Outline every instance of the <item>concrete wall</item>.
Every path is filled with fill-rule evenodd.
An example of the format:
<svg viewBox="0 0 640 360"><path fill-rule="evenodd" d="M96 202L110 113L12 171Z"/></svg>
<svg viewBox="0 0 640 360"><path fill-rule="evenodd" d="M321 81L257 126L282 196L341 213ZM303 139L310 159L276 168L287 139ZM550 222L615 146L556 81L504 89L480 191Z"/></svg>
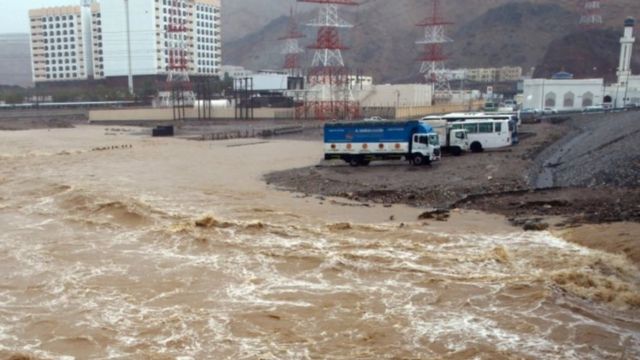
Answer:
<svg viewBox="0 0 640 360"><path fill-rule="evenodd" d="M440 114L456 112L476 111L482 109L483 101L479 101L466 104L437 104L433 106L424 106L402 107L363 107L363 114L365 117L378 116L388 119L415 119L434 114Z"/></svg>
<svg viewBox="0 0 640 360"><path fill-rule="evenodd" d="M107 122L112 121L116 122L129 121L169 121L173 120L173 110L170 108L137 108L133 109L90 110L89 114L89 122ZM259 119L292 119L295 113L294 109L259 108L254 110L254 118ZM214 108L212 111L212 117L219 119L231 119L235 117L235 112L234 108ZM187 108L185 112L186 118L194 119L198 119L198 111L194 108Z"/></svg>
<svg viewBox="0 0 640 360"><path fill-rule="evenodd" d="M408 84L396 85L384 84L382 85L373 85L365 87L362 91L357 91L357 99L363 107L394 107L398 106L402 107L415 106L429 106L432 102L432 86L424 84Z"/></svg>

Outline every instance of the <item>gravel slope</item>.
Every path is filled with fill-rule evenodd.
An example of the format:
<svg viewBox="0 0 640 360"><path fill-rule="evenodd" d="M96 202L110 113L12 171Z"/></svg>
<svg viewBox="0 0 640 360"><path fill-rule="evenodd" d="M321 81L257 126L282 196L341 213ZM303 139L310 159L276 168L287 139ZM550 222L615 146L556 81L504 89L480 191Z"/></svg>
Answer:
<svg viewBox="0 0 640 360"><path fill-rule="evenodd" d="M587 115L575 118L570 124L575 130L538 157L538 166L532 174L531 185L536 188L559 187L590 187L601 186L636 187L640 186L640 112L632 111L627 113Z"/></svg>

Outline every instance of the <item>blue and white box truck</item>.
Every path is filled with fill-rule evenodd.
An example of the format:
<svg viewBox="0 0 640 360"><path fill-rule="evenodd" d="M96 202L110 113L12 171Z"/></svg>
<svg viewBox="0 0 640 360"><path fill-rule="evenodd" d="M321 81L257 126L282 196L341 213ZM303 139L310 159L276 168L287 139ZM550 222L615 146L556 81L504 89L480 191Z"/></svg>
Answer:
<svg viewBox="0 0 640 360"><path fill-rule="evenodd" d="M410 121L387 121L340 123L327 123L324 127L324 151L326 160L339 159L348 163L352 166L365 166L375 160L398 160L403 159L409 161L416 166L429 164L434 161L440 160L441 154L439 139L438 135L431 126L422 121L414 120Z"/></svg>

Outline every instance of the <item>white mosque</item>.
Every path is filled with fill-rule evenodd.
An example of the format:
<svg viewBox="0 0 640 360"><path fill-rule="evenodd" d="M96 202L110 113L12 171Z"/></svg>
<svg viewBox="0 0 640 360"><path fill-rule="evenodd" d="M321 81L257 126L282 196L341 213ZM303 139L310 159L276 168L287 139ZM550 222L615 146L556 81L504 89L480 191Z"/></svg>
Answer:
<svg viewBox="0 0 640 360"><path fill-rule="evenodd" d="M606 85L603 79L564 79L560 78L548 79L531 79L524 82L524 93L523 108L551 108L559 110L579 110L591 106L600 106L620 108L633 104L640 106L640 75L633 75L631 71L631 65L633 45L635 41L634 33L635 20L629 17L624 24L624 34L620 41L621 45L619 64L617 74L617 80L615 84Z"/></svg>

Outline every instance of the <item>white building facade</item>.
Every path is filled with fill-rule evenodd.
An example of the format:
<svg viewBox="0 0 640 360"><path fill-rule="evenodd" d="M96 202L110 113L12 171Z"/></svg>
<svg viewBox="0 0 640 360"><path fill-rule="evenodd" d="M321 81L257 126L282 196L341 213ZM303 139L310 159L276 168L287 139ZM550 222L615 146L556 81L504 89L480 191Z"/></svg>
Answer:
<svg viewBox="0 0 640 360"><path fill-rule="evenodd" d="M189 75L219 75L221 66L221 33L220 0L137 0L129 2L130 19L136 19L130 22L132 70L134 76L143 75L166 75L175 66L184 66ZM127 76L128 72L126 18L123 12L123 0L101 0L102 10L104 65L105 77Z"/></svg>
<svg viewBox="0 0 640 360"><path fill-rule="evenodd" d="M524 82L524 97L522 107L538 109L549 108L568 111L573 110L580 110L586 107L591 106L602 105L603 101L604 85L603 79L526 79Z"/></svg>
<svg viewBox="0 0 640 360"><path fill-rule="evenodd" d="M34 9L29 12L31 30L30 35L32 72L34 83L76 80L85 80L93 76L93 68L91 30L92 25L91 18L91 2L89 7L73 6Z"/></svg>
<svg viewBox="0 0 640 360"><path fill-rule="evenodd" d="M100 7L99 3L93 3L90 8L91 12L91 27L90 31L92 43L92 53L93 77L96 79L100 79L104 78L104 64L103 57L102 34L102 19Z"/></svg>
<svg viewBox="0 0 640 360"><path fill-rule="evenodd" d="M98 79L127 76L129 59L125 5L125 0L104 0L98 1L84 0L82 6L76 6L36 9L30 11L32 60L34 82ZM168 75L178 62L189 75L207 76L220 75L222 62L221 43L221 0L129 0L129 5L131 56L132 71L134 76L154 75Z"/></svg>

